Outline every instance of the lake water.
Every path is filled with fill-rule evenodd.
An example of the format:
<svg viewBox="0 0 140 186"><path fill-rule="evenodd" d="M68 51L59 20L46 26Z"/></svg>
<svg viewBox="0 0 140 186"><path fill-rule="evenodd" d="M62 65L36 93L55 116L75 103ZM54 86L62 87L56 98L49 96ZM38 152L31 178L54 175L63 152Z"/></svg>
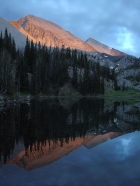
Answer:
<svg viewBox="0 0 140 186"><path fill-rule="evenodd" d="M130 186L140 186L140 131L140 100L134 101L133 99L121 100L89 99L81 99L81 100L69 98L67 99L56 99L32 100L29 102L4 107L0 107L0 186L18 186L22 185L27 186L66 186L94 186Z"/></svg>

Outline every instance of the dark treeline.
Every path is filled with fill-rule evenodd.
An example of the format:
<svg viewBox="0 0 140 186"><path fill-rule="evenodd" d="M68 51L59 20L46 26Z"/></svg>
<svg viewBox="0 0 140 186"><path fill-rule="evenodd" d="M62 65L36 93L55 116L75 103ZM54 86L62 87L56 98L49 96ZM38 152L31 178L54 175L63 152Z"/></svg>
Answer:
<svg viewBox="0 0 140 186"><path fill-rule="evenodd" d="M118 128L114 122L115 119L120 117L117 114L117 108L119 107L123 108L127 104L125 103L114 102L112 110L105 109L104 103L104 99L98 100L97 99L89 100L83 99L77 102L70 107L66 108L66 107L62 106L61 100L55 99L57 100L45 100L41 101L33 100L31 101L30 105L25 103L18 105L14 107L5 109L0 112L0 159L4 160L5 164L8 158L12 153L14 149L16 144L23 143L26 151L30 146L30 150L37 144L45 145L46 141L50 144L52 140L55 143L59 143L61 147L65 143L69 143L70 140L75 140L76 137L83 137L90 133L99 134L103 134L109 132L125 132ZM140 120L140 111L134 108L132 111L128 112L128 116L133 116L133 122L131 119L131 123L126 122L128 126L126 132L131 132L140 129L139 118ZM66 105L64 100L64 105ZM135 121L136 117L138 119Z"/></svg>
<svg viewBox="0 0 140 186"><path fill-rule="evenodd" d="M90 94L104 94L105 88L105 80L110 79L114 81L114 89L117 89L117 83L115 75L114 70L110 70L109 66L100 66L100 64L90 60L88 60L87 54L80 51L69 49L71 48L64 48L63 45L61 49L56 47L54 48L42 46L38 43L34 44L33 41L26 40L26 44L24 52L17 50L15 44L14 39L10 36L12 35L7 33L7 28L3 36L1 31L0 42L0 93L5 93L9 94L18 95L21 93L26 93L34 95L41 94L48 94L59 95L59 91L61 87L65 84L69 84L73 87L79 92L83 95Z"/></svg>

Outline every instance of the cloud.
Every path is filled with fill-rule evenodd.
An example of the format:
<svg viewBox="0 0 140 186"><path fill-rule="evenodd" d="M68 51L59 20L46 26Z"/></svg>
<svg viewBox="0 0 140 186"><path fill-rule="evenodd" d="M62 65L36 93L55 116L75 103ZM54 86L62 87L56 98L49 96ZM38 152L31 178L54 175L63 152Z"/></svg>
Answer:
<svg viewBox="0 0 140 186"><path fill-rule="evenodd" d="M140 26L139 22L140 8L140 0L135 0L131 1L125 0L109 1L111 0L88 0L84 1L78 0L40 0L26 0L22 1L16 0L11 0L9 1L3 1L2 5L0 8L1 16L7 20L16 20L29 14L33 14L34 15L54 22L83 40L87 40L90 36L91 37L111 47L115 48L133 55L140 56L140 50L139 52L140 44Z"/></svg>
<svg viewBox="0 0 140 186"><path fill-rule="evenodd" d="M118 31L117 40L118 48L123 49L121 50L126 50L134 53L136 52L135 43L134 45L133 33L132 33L125 28L123 27L119 28L118 27Z"/></svg>

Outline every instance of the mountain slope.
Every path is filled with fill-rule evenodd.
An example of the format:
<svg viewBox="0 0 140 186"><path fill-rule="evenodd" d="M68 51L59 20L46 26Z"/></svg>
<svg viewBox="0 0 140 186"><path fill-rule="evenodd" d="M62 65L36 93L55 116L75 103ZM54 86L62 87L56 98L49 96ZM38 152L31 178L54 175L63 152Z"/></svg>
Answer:
<svg viewBox="0 0 140 186"><path fill-rule="evenodd" d="M6 28L7 28L9 34L10 32L15 41L17 48L20 48L18 49L25 47L26 39L26 37L14 27L5 20L4 19L0 17L0 32L2 31L3 36Z"/></svg>
<svg viewBox="0 0 140 186"><path fill-rule="evenodd" d="M126 55L126 54L120 51L113 48L109 47L108 46L97 41L94 39L90 38L85 42L88 43L90 45L96 50L101 53L104 53L114 56Z"/></svg>
<svg viewBox="0 0 140 186"><path fill-rule="evenodd" d="M14 26L17 29L23 34L26 36L28 35L29 39L33 39L34 42L39 42L44 45L49 46L56 47L54 46L62 47L63 44L66 47L74 48L85 51L92 52L96 52L96 50L91 46L87 43L84 42L59 26L50 21L45 20L32 15L25 16L27 17L22 18L15 22L14 21L10 21L10 24Z"/></svg>
<svg viewBox="0 0 140 186"><path fill-rule="evenodd" d="M117 56L126 55L126 54L113 48L111 48L91 38L90 38L85 42L76 37L72 34L54 23L32 15L25 16L27 17L22 18L17 21L9 21L9 23L0 17L0 31L4 32L5 28L7 28L9 33L11 33L12 37L14 37L16 44L17 48L22 48L25 46L26 40L27 35L29 39L34 41L35 42L39 42L44 45L49 46L56 47L54 46L62 47L62 45L75 49L77 49L89 52L95 52L104 53L108 54L112 56Z"/></svg>

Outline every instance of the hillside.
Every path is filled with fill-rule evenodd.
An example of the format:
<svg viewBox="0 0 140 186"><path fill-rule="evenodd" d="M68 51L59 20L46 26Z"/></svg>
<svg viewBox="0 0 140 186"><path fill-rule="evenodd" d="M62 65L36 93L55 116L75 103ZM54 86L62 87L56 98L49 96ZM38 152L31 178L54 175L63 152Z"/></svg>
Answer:
<svg viewBox="0 0 140 186"><path fill-rule="evenodd" d="M17 21L10 21L11 26L12 25L24 35L29 37L30 41L31 39L35 42L40 42L42 45L56 47L54 46L61 47L64 45L66 49L68 47L75 49L83 50L84 51L95 52L96 50L88 44L79 39L69 32L65 30L59 26L52 22L47 20L42 19L32 15L29 15L25 17L20 19Z"/></svg>

